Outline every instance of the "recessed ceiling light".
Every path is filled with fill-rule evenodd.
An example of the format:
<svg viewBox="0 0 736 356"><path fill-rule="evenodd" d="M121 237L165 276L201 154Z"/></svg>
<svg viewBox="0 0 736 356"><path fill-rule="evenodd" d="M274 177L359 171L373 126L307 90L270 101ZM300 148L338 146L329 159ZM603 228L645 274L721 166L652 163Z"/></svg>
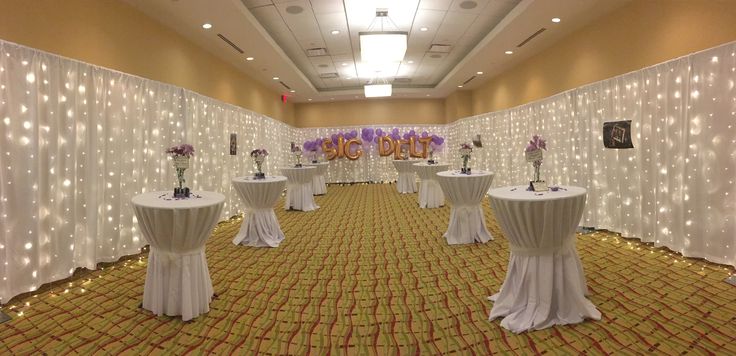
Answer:
<svg viewBox="0 0 736 356"><path fill-rule="evenodd" d="M254 57L246 57L246 59L245 57L246 61L253 61L254 59Z"/></svg>
<svg viewBox="0 0 736 356"><path fill-rule="evenodd" d="M343 61L342 66L346 66L349 64L345 62L344 63Z"/></svg>
<svg viewBox="0 0 736 356"><path fill-rule="evenodd" d="M459 85L456 87L461 88L463 87L463 85Z"/></svg>
<svg viewBox="0 0 736 356"><path fill-rule="evenodd" d="M296 91L297 90L292 90L294 89L290 90L291 93L295 93Z"/></svg>
<svg viewBox="0 0 736 356"><path fill-rule="evenodd" d="M475 73L478 75L482 75L485 73L481 71L479 71Z"/></svg>
<svg viewBox="0 0 736 356"><path fill-rule="evenodd" d="M312 98L308 98L308 101L312 101L313 99Z"/></svg>
<svg viewBox="0 0 736 356"><path fill-rule="evenodd" d="M353 79L353 77L346 77L347 80Z"/></svg>
<svg viewBox="0 0 736 356"><path fill-rule="evenodd" d="M415 62L412 60L407 61L408 64L412 64Z"/></svg>
<svg viewBox="0 0 736 356"><path fill-rule="evenodd" d="M506 53L504 54L510 54L508 55L513 54L513 51L509 50L508 50L504 52Z"/></svg>
<svg viewBox="0 0 736 356"><path fill-rule="evenodd" d="M427 97L431 96L429 95L431 94L426 94Z"/></svg>
<svg viewBox="0 0 736 356"><path fill-rule="evenodd" d="M330 98L330 100L335 100L335 98Z"/></svg>
<svg viewBox="0 0 736 356"><path fill-rule="evenodd" d="M336 35L340 34L340 31L339 30L333 30L330 32L332 35Z"/></svg>
<svg viewBox="0 0 736 356"><path fill-rule="evenodd" d="M552 18L552 22L557 23L558 23L562 20L560 18L554 17L556 18Z"/></svg>
<svg viewBox="0 0 736 356"><path fill-rule="evenodd" d="M280 78L276 76L271 79L275 80L279 80Z"/></svg>
<svg viewBox="0 0 736 356"><path fill-rule="evenodd" d="M208 23L206 23L202 25L202 28L206 29L210 29L212 28L212 24Z"/></svg>
<svg viewBox="0 0 736 356"><path fill-rule="evenodd" d="M421 32L425 32L429 30L428 29L427 27L421 27L420 30Z"/></svg>

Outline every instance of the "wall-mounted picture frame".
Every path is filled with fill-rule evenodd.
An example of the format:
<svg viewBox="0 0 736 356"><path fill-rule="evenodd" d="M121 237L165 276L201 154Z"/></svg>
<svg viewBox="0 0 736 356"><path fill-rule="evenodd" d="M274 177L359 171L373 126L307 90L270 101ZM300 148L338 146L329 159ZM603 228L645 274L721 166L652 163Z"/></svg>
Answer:
<svg viewBox="0 0 736 356"><path fill-rule="evenodd" d="M232 155L237 155L237 134L235 133L231 133L230 135L229 150L229 154Z"/></svg>

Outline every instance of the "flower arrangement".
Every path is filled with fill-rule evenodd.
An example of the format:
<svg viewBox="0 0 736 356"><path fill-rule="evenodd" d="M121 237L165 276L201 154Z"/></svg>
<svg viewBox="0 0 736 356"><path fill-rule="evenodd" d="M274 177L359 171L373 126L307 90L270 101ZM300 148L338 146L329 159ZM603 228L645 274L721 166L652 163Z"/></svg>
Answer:
<svg viewBox="0 0 736 356"><path fill-rule="evenodd" d="M174 188L174 197L178 198L189 197L190 193L189 188L183 186L185 182L184 172L189 166L189 158L193 156L195 151L191 144L181 144L179 145L170 147L165 152L172 157L177 176L178 184L178 188Z"/></svg>
<svg viewBox="0 0 736 356"><path fill-rule="evenodd" d="M525 149L525 153L527 157L527 161L531 161L534 168L534 182L540 182L540 169L542 162L543 158L542 154L542 150L546 150L546 140L539 135L535 134L532 138L527 145Z"/></svg>
<svg viewBox="0 0 736 356"><path fill-rule="evenodd" d="M301 161L302 151L301 147L292 142L291 145L290 150L292 154L296 157L297 162L294 167L302 167Z"/></svg>
<svg viewBox="0 0 736 356"><path fill-rule="evenodd" d="M262 171L262 165L266 158L269 154L266 149L260 148L262 149L254 149L250 154L256 164L257 171L255 174L255 179L265 179L265 175Z"/></svg>
<svg viewBox="0 0 736 356"><path fill-rule="evenodd" d="M467 143L462 143L460 146L459 152L461 156L463 159L463 166L460 173L471 174L471 170L468 166L468 162L470 158L472 151L473 147L471 144Z"/></svg>

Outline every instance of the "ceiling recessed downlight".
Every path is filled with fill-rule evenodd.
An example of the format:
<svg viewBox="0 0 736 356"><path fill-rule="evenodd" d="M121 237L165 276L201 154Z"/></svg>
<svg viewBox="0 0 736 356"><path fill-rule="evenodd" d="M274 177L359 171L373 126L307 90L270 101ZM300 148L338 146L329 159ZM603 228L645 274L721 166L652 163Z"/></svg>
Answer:
<svg viewBox="0 0 736 356"><path fill-rule="evenodd" d="M346 66L349 64L345 62L344 63L343 61L342 66Z"/></svg>
<svg viewBox="0 0 736 356"><path fill-rule="evenodd" d="M206 29L210 29L212 28L212 24L208 23L204 23L202 26L202 28Z"/></svg>
<svg viewBox="0 0 736 356"><path fill-rule="evenodd" d="M253 61L254 59L254 57L246 57L246 59L245 57L246 61Z"/></svg>
<svg viewBox="0 0 736 356"><path fill-rule="evenodd" d="M456 87L461 88L463 87L463 85L459 85Z"/></svg>
<svg viewBox="0 0 736 356"><path fill-rule="evenodd" d="M332 35L336 35L340 34L340 31L339 30L333 30L330 32Z"/></svg>
<svg viewBox="0 0 736 356"><path fill-rule="evenodd" d="M428 30L428 28L426 27L420 27L420 31L423 32L429 31Z"/></svg>
<svg viewBox="0 0 736 356"><path fill-rule="evenodd" d="M279 80L280 78L276 76L275 76L271 79L275 80Z"/></svg>
<svg viewBox="0 0 736 356"><path fill-rule="evenodd" d="M290 90L291 93L295 93L297 91L293 89Z"/></svg>
<svg viewBox="0 0 736 356"><path fill-rule="evenodd" d="M415 62L412 60L407 61L408 64L412 64Z"/></svg>
<svg viewBox="0 0 736 356"><path fill-rule="evenodd" d="M308 98L308 101L312 101L313 99L312 98Z"/></svg>
<svg viewBox="0 0 736 356"><path fill-rule="evenodd" d="M554 19L553 17L551 21L555 23L557 23L561 22L561 19L556 17Z"/></svg>
<svg viewBox="0 0 736 356"><path fill-rule="evenodd" d="M482 75L485 73L481 71L479 71L475 73L478 75Z"/></svg>
<svg viewBox="0 0 736 356"><path fill-rule="evenodd" d="M506 53L504 54L510 54L508 55L513 54L513 51L509 50L508 50L504 52Z"/></svg>

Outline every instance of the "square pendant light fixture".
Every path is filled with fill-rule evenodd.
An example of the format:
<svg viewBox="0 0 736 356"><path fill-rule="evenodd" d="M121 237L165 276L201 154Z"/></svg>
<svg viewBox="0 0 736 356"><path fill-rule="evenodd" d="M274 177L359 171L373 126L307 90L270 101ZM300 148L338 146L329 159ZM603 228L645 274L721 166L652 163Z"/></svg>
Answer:
<svg viewBox="0 0 736 356"><path fill-rule="evenodd" d="M392 84L369 84L364 86L364 93L366 98L377 97L390 97L392 94Z"/></svg>
<svg viewBox="0 0 736 356"><path fill-rule="evenodd" d="M375 63L400 62L404 58L407 48L407 43L408 33L400 31L381 31L377 32L359 32L361 55L362 62Z"/></svg>

